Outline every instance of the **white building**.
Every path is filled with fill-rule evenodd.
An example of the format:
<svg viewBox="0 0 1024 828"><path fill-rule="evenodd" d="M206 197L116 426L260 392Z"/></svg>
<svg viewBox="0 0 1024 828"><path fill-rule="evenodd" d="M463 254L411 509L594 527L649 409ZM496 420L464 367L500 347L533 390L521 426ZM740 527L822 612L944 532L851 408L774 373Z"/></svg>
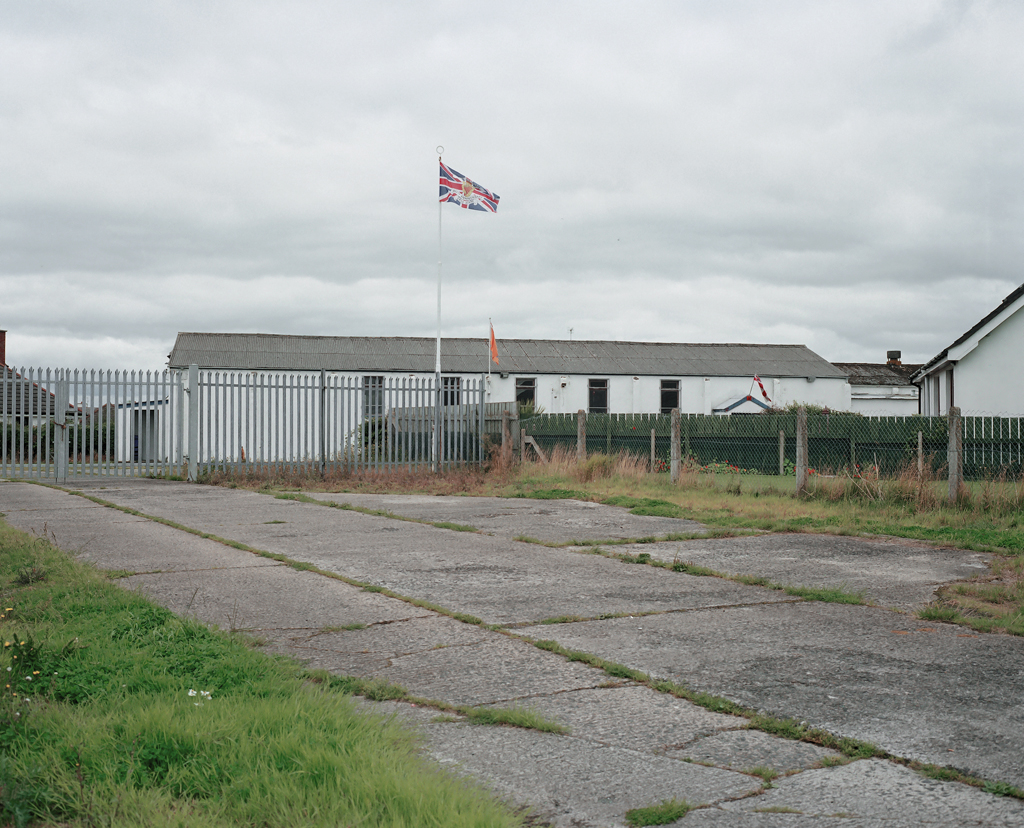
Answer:
<svg viewBox="0 0 1024 828"><path fill-rule="evenodd" d="M766 404L753 376L761 378L772 405L780 408L794 402L849 411L851 395L846 373L801 345L702 344L504 339L497 341L499 364L490 361L488 340L444 338L441 344L441 365L445 395L456 399L463 384L485 375L485 402L528 402L548 413L666 413L677 407L684 413L754 413ZM183 370L193 364L207 370L304 372L324 371L363 376L368 405L377 389L405 380L431 380L435 372L435 339L408 337L327 337L256 334L179 333L169 359L169 368Z"/></svg>
<svg viewBox="0 0 1024 828"><path fill-rule="evenodd" d="M868 416L913 416L919 413L919 390L911 381L911 376L922 366L901 364L901 351L889 351L886 363L832 363L839 369L848 375L851 389L851 411Z"/></svg>
<svg viewBox="0 0 1024 828"><path fill-rule="evenodd" d="M951 405L960 407L963 415L1024 416L1024 311L1024 284L1003 299L1000 305L916 372L911 379L921 388L921 413L925 415L945 415Z"/></svg>

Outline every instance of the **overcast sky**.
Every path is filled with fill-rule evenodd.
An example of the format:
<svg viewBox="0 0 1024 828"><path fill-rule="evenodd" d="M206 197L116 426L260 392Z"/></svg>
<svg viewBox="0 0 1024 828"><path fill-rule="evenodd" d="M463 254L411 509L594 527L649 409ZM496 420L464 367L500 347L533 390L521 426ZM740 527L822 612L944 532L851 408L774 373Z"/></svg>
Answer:
<svg viewBox="0 0 1024 828"><path fill-rule="evenodd" d="M166 2L127 0L3 3L0 28L0 314L11 365L161 368L178 331L434 336L436 329L438 234L437 145L447 163L502 197L496 215L443 206L443 335L487 337L489 317L500 338L590 339L804 344L830 361L884 361L886 349L902 349L905 362L927 360L968 329L1024 280L1024 3L931 0L823 2L459 2Z"/></svg>

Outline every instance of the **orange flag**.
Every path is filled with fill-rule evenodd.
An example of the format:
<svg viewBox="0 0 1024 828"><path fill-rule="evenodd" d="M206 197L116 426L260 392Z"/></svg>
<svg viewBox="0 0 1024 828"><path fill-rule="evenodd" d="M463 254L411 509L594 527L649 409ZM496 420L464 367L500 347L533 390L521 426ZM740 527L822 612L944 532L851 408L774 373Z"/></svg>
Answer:
<svg viewBox="0 0 1024 828"><path fill-rule="evenodd" d="M491 358L496 365L499 364L498 352L492 323L490 327L490 350Z"/></svg>

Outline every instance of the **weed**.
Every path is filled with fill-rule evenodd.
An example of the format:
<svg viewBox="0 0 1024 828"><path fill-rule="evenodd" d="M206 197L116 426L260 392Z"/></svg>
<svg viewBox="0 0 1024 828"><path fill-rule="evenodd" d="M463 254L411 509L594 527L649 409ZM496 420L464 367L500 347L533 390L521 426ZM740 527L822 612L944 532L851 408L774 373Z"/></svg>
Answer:
<svg viewBox="0 0 1024 828"><path fill-rule="evenodd" d="M685 816L695 806L684 800L678 800L674 799L663 801L657 805L628 810L625 816L629 825L638 828L643 826L664 825L675 822Z"/></svg>
<svg viewBox="0 0 1024 828"><path fill-rule="evenodd" d="M753 809L753 812L758 813L798 814L803 814L804 812L784 806L768 806L766 807L761 807Z"/></svg>
<svg viewBox="0 0 1024 828"><path fill-rule="evenodd" d="M955 608L943 606L932 605L922 609L917 612L917 616L923 620L947 622L956 622L960 616Z"/></svg>
<svg viewBox="0 0 1024 828"><path fill-rule="evenodd" d="M786 586L784 590L787 594L800 597L806 600L823 602L862 605L866 603L862 592L854 593L847 592L841 588Z"/></svg>
<svg viewBox="0 0 1024 828"><path fill-rule="evenodd" d="M476 533L480 531L475 527L451 522L440 521L436 522L430 522L431 525L437 528L450 530L452 531Z"/></svg>
<svg viewBox="0 0 1024 828"><path fill-rule="evenodd" d="M762 779L766 787L770 788L772 781L779 777L779 772L772 768L760 765L740 771L749 775L756 776Z"/></svg>
<svg viewBox="0 0 1024 828"><path fill-rule="evenodd" d="M683 562L676 559L671 565L672 571L697 576L719 576L719 573L709 568L697 565L691 562Z"/></svg>
<svg viewBox="0 0 1024 828"><path fill-rule="evenodd" d="M45 580L47 576L47 572L43 567L37 566L30 566L22 569L16 573L12 581L13 585L18 586L28 586Z"/></svg>
<svg viewBox="0 0 1024 828"><path fill-rule="evenodd" d="M568 728L561 724L547 718L537 711L522 707L500 708L493 708L459 707L459 712L467 717L471 723L481 725L500 725L530 729L548 733L565 734L569 732Z"/></svg>

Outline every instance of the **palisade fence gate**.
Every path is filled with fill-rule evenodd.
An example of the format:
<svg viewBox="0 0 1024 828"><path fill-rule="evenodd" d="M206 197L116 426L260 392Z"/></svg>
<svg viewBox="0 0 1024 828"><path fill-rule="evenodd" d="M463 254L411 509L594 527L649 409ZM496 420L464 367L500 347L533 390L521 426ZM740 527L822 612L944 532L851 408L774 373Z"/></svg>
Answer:
<svg viewBox="0 0 1024 828"><path fill-rule="evenodd" d="M0 477L62 480L82 476L181 476L192 480L209 471L284 469L331 471L449 468L483 463L485 431L500 433L501 409L509 405L482 404L483 379L444 378L438 408L433 378L426 379L337 374L325 371L300 373L189 370L139 371L73 371L61 369L13 369L0 366Z"/></svg>

